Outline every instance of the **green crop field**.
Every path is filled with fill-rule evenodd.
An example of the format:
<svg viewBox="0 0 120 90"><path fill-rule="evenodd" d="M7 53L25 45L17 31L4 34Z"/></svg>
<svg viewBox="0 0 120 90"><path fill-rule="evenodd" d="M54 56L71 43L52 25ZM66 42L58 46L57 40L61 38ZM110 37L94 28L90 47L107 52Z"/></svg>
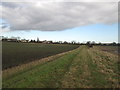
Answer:
<svg viewBox="0 0 120 90"><path fill-rule="evenodd" d="M80 46L76 45L66 45L50 44L46 44L30 43L19 43L7 42L3 42L2 45L2 64L3 68L2 66L3 69L10 68L10 67L19 65L25 63L35 60L39 59L53 55L63 52L65 52L76 48Z"/></svg>
<svg viewBox="0 0 120 90"><path fill-rule="evenodd" d="M119 67L120 67L118 63L118 55L103 51L99 49L99 47L88 48L87 46L82 46L78 48L68 52L52 56L38 61L34 61L30 63L21 65L13 68L9 69L3 71L3 88L120 88L119 81L120 74L119 73Z"/></svg>

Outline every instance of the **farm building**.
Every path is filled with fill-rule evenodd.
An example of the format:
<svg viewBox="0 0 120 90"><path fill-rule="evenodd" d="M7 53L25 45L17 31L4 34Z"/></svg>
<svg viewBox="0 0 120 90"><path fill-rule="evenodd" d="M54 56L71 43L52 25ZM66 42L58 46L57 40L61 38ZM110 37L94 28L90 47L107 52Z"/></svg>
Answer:
<svg viewBox="0 0 120 90"><path fill-rule="evenodd" d="M13 38L9 39L3 38L2 41L14 42L17 42L17 39L11 39Z"/></svg>
<svg viewBox="0 0 120 90"><path fill-rule="evenodd" d="M22 42L29 42L29 40L23 39L19 40Z"/></svg>
<svg viewBox="0 0 120 90"><path fill-rule="evenodd" d="M41 42L45 44L50 44L54 42L45 40Z"/></svg>

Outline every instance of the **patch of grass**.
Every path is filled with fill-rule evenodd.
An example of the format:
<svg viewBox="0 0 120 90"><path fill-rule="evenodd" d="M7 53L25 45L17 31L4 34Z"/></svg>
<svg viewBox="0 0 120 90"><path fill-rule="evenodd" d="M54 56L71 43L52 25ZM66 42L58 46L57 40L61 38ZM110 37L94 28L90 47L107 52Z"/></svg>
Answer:
<svg viewBox="0 0 120 90"><path fill-rule="evenodd" d="M75 57L70 68L69 72L67 73L66 74L62 80L63 80L62 83L63 83L62 87L64 88L68 87L66 88L93 88L94 86L94 88L98 87L96 88L101 87L105 87L107 84L107 82L105 78L105 74L104 74L98 71L100 70L97 65L98 64L93 63L93 60L90 54L88 54L93 52L89 51L88 53L88 49L90 48L86 47L81 47L79 54Z"/></svg>
<svg viewBox="0 0 120 90"><path fill-rule="evenodd" d="M96 80L101 80L99 82L102 82L100 84L104 83L103 84L103 87L108 87L110 88L115 87L119 87L118 80L119 75L118 72L119 72L118 67L118 63L117 65L118 60L117 56L113 54L107 52L99 51L97 50L99 49L95 49L91 50L93 53L92 58L94 59L91 59L96 61L97 68L99 69L96 71L94 70L96 74L97 71L98 71L98 75L96 76L99 76ZM99 75L100 75L105 79L102 80ZM92 68L94 69L96 68Z"/></svg>

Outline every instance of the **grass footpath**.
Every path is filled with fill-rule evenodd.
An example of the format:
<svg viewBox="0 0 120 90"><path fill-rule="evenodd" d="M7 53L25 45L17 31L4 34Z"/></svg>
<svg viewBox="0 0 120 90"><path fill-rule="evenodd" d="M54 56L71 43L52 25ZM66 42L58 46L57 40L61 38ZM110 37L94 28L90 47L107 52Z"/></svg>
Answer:
<svg viewBox="0 0 120 90"><path fill-rule="evenodd" d="M70 52L64 54L59 57L55 58L52 59L54 60L43 62L45 63L39 63L29 67L30 68L26 67L23 69L22 70L20 66L18 70L13 68L6 71L3 71L3 88L117 88L119 87L120 89L119 82L119 77L118 60L118 56L113 54L101 51L98 50L93 48L89 48L85 46L81 46L81 47ZM10 71L12 71L11 74L10 73L9 75Z"/></svg>

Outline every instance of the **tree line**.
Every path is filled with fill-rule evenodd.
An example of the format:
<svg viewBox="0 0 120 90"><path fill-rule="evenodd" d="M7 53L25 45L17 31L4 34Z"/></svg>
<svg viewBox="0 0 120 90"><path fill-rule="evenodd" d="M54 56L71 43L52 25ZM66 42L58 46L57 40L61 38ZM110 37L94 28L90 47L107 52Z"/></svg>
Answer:
<svg viewBox="0 0 120 90"><path fill-rule="evenodd" d="M52 41L44 40L43 41L39 40L39 38L36 39L38 40L32 40L34 39L29 40L25 39L20 39L20 37L15 37L7 38L9 37L0 36L0 41L5 42L17 42L21 43L19 42L30 43L38 43L51 44L68 44L81 45L89 45L87 46L92 47L93 45L97 45L106 46L104 45L109 46L116 46L120 45L120 43L113 42L111 43L100 43L102 42L97 43L94 41L88 41L85 43L76 42L75 40L71 41L72 42L62 41L54 41L50 40Z"/></svg>

